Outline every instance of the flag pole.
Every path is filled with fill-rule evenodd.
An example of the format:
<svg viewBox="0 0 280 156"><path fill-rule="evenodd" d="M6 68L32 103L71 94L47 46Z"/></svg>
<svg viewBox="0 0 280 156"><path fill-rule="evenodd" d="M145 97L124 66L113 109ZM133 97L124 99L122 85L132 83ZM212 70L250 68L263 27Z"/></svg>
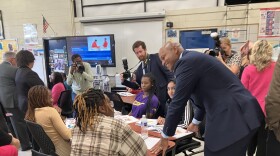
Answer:
<svg viewBox="0 0 280 156"><path fill-rule="evenodd" d="M56 37L56 33L51 26L47 21L46 19L43 15L42 13L42 16L46 21L50 27Z"/></svg>

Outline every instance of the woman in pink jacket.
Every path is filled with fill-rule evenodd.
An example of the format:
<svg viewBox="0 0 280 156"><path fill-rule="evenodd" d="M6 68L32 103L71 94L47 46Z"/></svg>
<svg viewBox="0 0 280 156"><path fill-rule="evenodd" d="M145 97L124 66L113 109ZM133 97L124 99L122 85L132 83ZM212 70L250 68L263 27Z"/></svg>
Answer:
<svg viewBox="0 0 280 156"><path fill-rule="evenodd" d="M265 40L261 40L256 42L255 43L249 57L250 61L250 64L244 69L241 80L245 88L246 88L250 91L253 96L255 96L259 103L261 108L263 111L264 115L266 115L265 108L265 98L268 92L274 69L276 63L272 61L272 46ZM265 121L263 121L262 125L258 131L258 132L251 142L250 146L248 148L248 156L253 155L257 145L257 156L265 156L266 148L265 140L267 135L265 128Z"/></svg>
<svg viewBox="0 0 280 156"><path fill-rule="evenodd" d="M54 108L55 108L60 114L61 110L58 106L58 100L60 96L61 92L65 91L65 87L63 81L63 79L61 73L57 72L53 72L50 76L50 80L53 84L52 91L51 89L52 95L52 99L53 99L52 103Z"/></svg>

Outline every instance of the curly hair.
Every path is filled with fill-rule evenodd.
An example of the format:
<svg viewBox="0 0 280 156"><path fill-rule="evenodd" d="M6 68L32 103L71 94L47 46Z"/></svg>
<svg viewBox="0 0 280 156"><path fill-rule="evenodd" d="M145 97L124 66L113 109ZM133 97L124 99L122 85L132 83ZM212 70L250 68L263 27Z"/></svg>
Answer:
<svg viewBox="0 0 280 156"><path fill-rule="evenodd" d="M87 127L90 127L99 122L97 119L98 114L99 116L98 107L104 105L106 101L105 97L102 91L96 89L90 88L81 94L76 96L75 100L74 101L74 107L77 113L76 112L77 125L80 129L81 131L85 133L87 129Z"/></svg>
<svg viewBox="0 0 280 156"><path fill-rule="evenodd" d="M26 113L25 119L31 121L35 122L35 109L37 108L48 107L52 107L51 99L50 94L50 92L47 87L40 85L35 85L37 86L33 86L28 92L28 109Z"/></svg>
<svg viewBox="0 0 280 156"><path fill-rule="evenodd" d="M250 63L256 66L257 70L257 71L261 71L265 68L271 63L272 59L272 53L273 49L271 45L272 44L269 44L267 40L260 40L256 42L255 43L252 49L250 56Z"/></svg>

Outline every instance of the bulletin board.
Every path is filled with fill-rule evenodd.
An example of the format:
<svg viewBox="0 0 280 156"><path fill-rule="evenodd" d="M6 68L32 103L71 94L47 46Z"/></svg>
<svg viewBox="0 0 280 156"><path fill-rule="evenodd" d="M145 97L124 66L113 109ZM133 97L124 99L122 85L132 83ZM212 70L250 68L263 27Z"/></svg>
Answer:
<svg viewBox="0 0 280 156"><path fill-rule="evenodd" d="M17 52L18 50L18 44L16 39L8 39L4 40L0 40L0 62L2 62L2 58L3 52L11 51L12 52Z"/></svg>

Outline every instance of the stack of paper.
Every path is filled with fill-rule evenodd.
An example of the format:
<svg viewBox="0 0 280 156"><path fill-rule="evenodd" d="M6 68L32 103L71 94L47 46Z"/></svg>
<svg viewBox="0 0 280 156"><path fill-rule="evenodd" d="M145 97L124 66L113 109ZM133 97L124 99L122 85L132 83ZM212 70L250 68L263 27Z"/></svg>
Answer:
<svg viewBox="0 0 280 156"><path fill-rule="evenodd" d="M152 148L159 142L160 138L149 137L144 140L146 144L148 149L150 150Z"/></svg>
<svg viewBox="0 0 280 156"><path fill-rule="evenodd" d="M133 117L134 116L124 115L117 115L113 117L116 118L114 119L120 120L126 123L127 124L139 121L138 119Z"/></svg>

